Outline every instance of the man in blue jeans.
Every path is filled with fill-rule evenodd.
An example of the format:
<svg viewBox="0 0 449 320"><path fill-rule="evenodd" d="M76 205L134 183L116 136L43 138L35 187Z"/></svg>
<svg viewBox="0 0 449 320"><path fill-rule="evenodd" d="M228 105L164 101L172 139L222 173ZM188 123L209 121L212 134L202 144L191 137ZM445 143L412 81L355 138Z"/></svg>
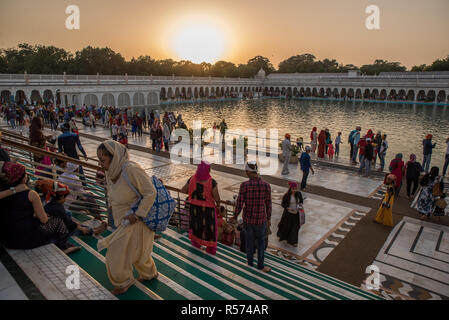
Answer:
<svg viewBox="0 0 449 320"><path fill-rule="evenodd" d="M428 172L430 168L430 165L433 147L434 149L436 145L436 143L433 143L432 145L432 135L430 134L429 133L423 141L423 157L424 155L423 164L423 170L426 172Z"/></svg>
<svg viewBox="0 0 449 320"><path fill-rule="evenodd" d="M311 164L311 159L309 153L311 152L311 148L310 146L306 146L305 150L306 151L301 154L300 159L300 165L302 172L303 170L303 175L301 183L301 190L303 190L306 188L307 180L310 171L311 169L313 175L315 173Z"/></svg>
<svg viewBox="0 0 449 320"><path fill-rule="evenodd" d="M241 184L236 204L234 216L231 220L236 221L238 216L243 208L243 216L246 246L246 252L248 265L252 267L253 263L255 243L257 242L257 269L264 272L268 272L272 269L264 264L264 254L266 230L271 224L271 213L272 209L271 196L271 188L269 184L261 179L258 173L257 163L251 161L246 163L245 170L249 180Z"/></svg>

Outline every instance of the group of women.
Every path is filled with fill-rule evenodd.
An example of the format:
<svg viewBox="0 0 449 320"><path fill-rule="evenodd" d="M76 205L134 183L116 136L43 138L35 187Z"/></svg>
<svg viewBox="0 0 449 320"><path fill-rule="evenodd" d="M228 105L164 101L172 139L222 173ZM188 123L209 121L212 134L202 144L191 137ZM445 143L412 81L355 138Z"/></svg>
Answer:
<svg viewBox="0 0 449 320"><path fill-rule="evenodd" d="M397 154L390 164L390 169L391 173L387 175L384 183L388 187L374 221L389 226L393 226L392 210L395 196L398 197L402 184L403 178L406 177L407 187L407 195L410 200L415 194L420 184L421 190L418 196L416 207L421 220L430 219L433 214L438 222L441 216L445 215L444 209L447 205L444 199L446 197L444 190L443 177L439 175L439 167L432 167L430 171L420 178L420 175L423 170L421 164L416 161L416 155L411 154L409 160L405 165L402 160L403 154Z"/></svg>

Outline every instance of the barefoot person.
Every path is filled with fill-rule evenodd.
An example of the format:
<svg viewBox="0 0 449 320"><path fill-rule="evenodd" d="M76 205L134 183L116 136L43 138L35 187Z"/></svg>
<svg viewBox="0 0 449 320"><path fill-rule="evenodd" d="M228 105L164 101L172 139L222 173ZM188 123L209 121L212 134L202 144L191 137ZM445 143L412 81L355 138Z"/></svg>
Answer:
<svg viewBox="0 0 449 320"><path fill-rule="evenodd" d="M100 251L107 247L106 264L108 276L115 288L111 292L116 295L125 293L135 282L133 275L133 265L140 276L137 280L142 281L149 280L157 277L157 268L151 256L155 233L148 228L140 218L146 217L147 213L155 201L156 191L150 179L143 169L137 164L129 161L128 149L116 141L109 140L99 145L97 153L101 167L105 170L108 189L108 196L114 222L117 228L112 234L98 242L98 250ZM128 184L122 170L125 170L131 184L142 196L139 206L135 214L127 215L131 207L138 199L137 195ZM130 223L123 223L126 219Z"/></svg>

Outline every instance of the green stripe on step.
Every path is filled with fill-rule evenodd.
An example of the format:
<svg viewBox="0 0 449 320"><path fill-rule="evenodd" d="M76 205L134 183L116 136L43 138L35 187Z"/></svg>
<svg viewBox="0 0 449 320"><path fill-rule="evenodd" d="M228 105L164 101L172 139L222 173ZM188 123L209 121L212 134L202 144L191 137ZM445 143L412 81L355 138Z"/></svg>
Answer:
<svg viewBox="0 0 449 320"><path fill-rule="evenodd" d="M196 255L232 272L245 279L288 299L295 300L300 300L300 298L274 286L270 283L268 283L242 271L241 268L253 274L255 269L248 266L243 266L239 268L234 267L231 262L226 263L218 260L217 258L210 255L202 252L185 243L165 234L161 234L164 238Z"/></svg>
<svg viewBox="0 0 449 320"><path fill-rule="evenodd" d="M254 294L263 299L269 300L270 298L251 288L243 285L242 283L235 280L222 274L218 271L208 266L202 262L199 262L196 258L196 256L191 255L187 255L181 252L171 248L163 245L164 244L159 244L168 250L174 251L176 254L187 260L197 264L198 266L215 274L217 278L221 278L226 280L234 285ZM248 296L248 298L242 298L245 299L255 299L252 297Z"/></svg>
<svg viewBox="0 0 449 320"><path fill-rule="evenodd" d="M258 276L263 279L270 283L277 284L283 288L300 295L305 298L310 300L325 299L334 299L334 298L326 295L321 292L307 288L304 291L304 287L302 284L301 286L297 285L295 286L291 285L291 280L281 276L277 275L274 277L277 279L273 279L274 276L271 276L266 273L258 272ZM218 250L216 256L220 258L225 260L229 260L229 256L225 255ZM241 268L247 268L246 261L241 260L242 265L237 265ZM180 240L186 243L191 243L188 239L183 236ZM287 283L281 283L277 280L282 280ZM228 262L236 264L233 260ZM297 296L296 299L300 299ZM251 269L254 270L254 268Z"/></svg>
<svg viewBox="0 0 449 320"><path fill-rule="evenodd" d="M166 300L186 300L186 297L178 293L167 285L161 280L155 279L150 281L146 281L142 283L144 285L152 291L154 292L162 298ZM91 237L86 237L80 236L79 238L84 242L95 250L97 250L97 245L98 239ZM166 276L165 272L171 272L172 269L166 270L163 267L161 270L159 262L155 258L155 262L159 272ZM112 233L111 232L107 230L101 235L106 236ZM106 248L99 253L104 256L106 255ZM133 270L133 273L136 278L139 276L136 270Z"/></svg>
<svg viewBox="0 0 449 320"><path fill-rule="evenodd" d="M112 290L114 287L110 282L108 278L106 269L105 264L92 254L85 249L83 247L80 251L70 254L70 258L75 262L105 288L108 290ZM118 299L123 300L151 300L151 298L146 294L133 285L133 286L129 288L127 292L121 295L117 296ZM80 245L72 239L69 239L69 242L77 246Z"/></svg>
<svg viewBox="0 0 449 320"><path fill-rule="evenodd" d="M180 259L161 249L154 245L153 249L154 253L155 253L179 267L188 272L192 274L196 277L215 287L224 292L237 299L247 300L252 298L244 294L232 287L224 283L217 278L206 273Z"/></svg>

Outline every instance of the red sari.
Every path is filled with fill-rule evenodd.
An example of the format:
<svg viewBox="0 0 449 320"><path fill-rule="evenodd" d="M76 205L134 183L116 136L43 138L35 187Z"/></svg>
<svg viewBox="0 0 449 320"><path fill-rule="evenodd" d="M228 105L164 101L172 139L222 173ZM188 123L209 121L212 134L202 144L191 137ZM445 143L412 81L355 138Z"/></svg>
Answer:
<svg viewBox="0 0 449 320"><path fill-rule="evenodd" d="M323 131L322 129L318 137L318 156L319 158L323 158L325 157L324 152L325 154L326 137L324 129Z"/></svg>

